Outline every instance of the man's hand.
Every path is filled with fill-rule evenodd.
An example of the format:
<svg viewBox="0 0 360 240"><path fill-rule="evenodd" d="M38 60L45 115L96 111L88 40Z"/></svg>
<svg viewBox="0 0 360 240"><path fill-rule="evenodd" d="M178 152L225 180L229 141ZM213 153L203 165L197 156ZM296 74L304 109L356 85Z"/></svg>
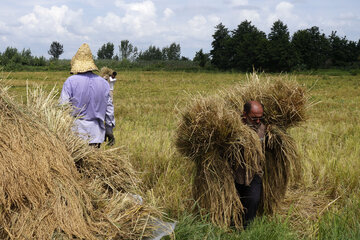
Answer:
<svg viewBox="0 0 360 240"><path fill-rule="evenodd" d="M108 141L107 145L111 146L115 144L115 138L113 134L113 127L107 126L106 124L105 129L105 141L107 141L108 139Z"/></svg>

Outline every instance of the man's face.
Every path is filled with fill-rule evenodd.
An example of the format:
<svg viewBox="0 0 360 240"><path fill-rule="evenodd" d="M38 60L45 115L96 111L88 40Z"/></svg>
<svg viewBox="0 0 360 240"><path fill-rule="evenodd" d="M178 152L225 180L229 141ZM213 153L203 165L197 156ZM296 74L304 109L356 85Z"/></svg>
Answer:
<svg viewBox="0 0 360 240"><path fill-rule="evenodd" d="M245 112L244 116L245 118L245 123L249 126L256 129L260 126L261 122L261 121L263 118L263 109L261 105L253 105L251 108L250 112L246 114Z"/></svg>

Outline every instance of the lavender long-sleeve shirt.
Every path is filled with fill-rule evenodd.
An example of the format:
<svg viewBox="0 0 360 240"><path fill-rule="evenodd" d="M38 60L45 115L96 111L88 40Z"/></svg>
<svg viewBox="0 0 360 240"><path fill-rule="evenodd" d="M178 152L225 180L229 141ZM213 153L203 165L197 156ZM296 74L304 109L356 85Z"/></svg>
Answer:
<svg viewBox="0 0 360 240"><path fill-rule="evenodd" d="M65 103L70 102L74 109L73 116L78 118L75 121L75 131L83 138L89 141L89 143L101 143L104 141L105 133L105 128L104 123L111 127L115 127L114 109L112 100L109 94L109 85L107 81L99 76L90 72L80 73L69 77L65 82L63 86L60 98L60 103Z"/></svg>

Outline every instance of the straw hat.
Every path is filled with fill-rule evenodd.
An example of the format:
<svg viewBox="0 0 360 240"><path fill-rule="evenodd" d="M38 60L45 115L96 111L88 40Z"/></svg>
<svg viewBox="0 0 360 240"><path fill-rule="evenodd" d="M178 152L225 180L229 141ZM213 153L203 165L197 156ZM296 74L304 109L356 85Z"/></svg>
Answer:
<svg viewBox="0 0 360 240"><path fill-rule="evenodd" d="M71 63L71 69L70 73L74 74L87 72L90 71L98 70L98 69L94 62L90 48L88 44L84 43L80 47L74 57L72 58Z"/></svg>

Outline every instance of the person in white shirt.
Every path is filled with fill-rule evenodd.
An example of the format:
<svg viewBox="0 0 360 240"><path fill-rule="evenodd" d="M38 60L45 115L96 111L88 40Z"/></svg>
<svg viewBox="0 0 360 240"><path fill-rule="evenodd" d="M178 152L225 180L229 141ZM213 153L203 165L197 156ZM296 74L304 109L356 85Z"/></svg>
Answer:
<svg viewBox="0 0 360 240"><path fill-rule="evenodd" d="M114 86L116 79L117 72L114 71L111 76L109 76L110 93L110 95L113 100L113 94Z"/></svg>

